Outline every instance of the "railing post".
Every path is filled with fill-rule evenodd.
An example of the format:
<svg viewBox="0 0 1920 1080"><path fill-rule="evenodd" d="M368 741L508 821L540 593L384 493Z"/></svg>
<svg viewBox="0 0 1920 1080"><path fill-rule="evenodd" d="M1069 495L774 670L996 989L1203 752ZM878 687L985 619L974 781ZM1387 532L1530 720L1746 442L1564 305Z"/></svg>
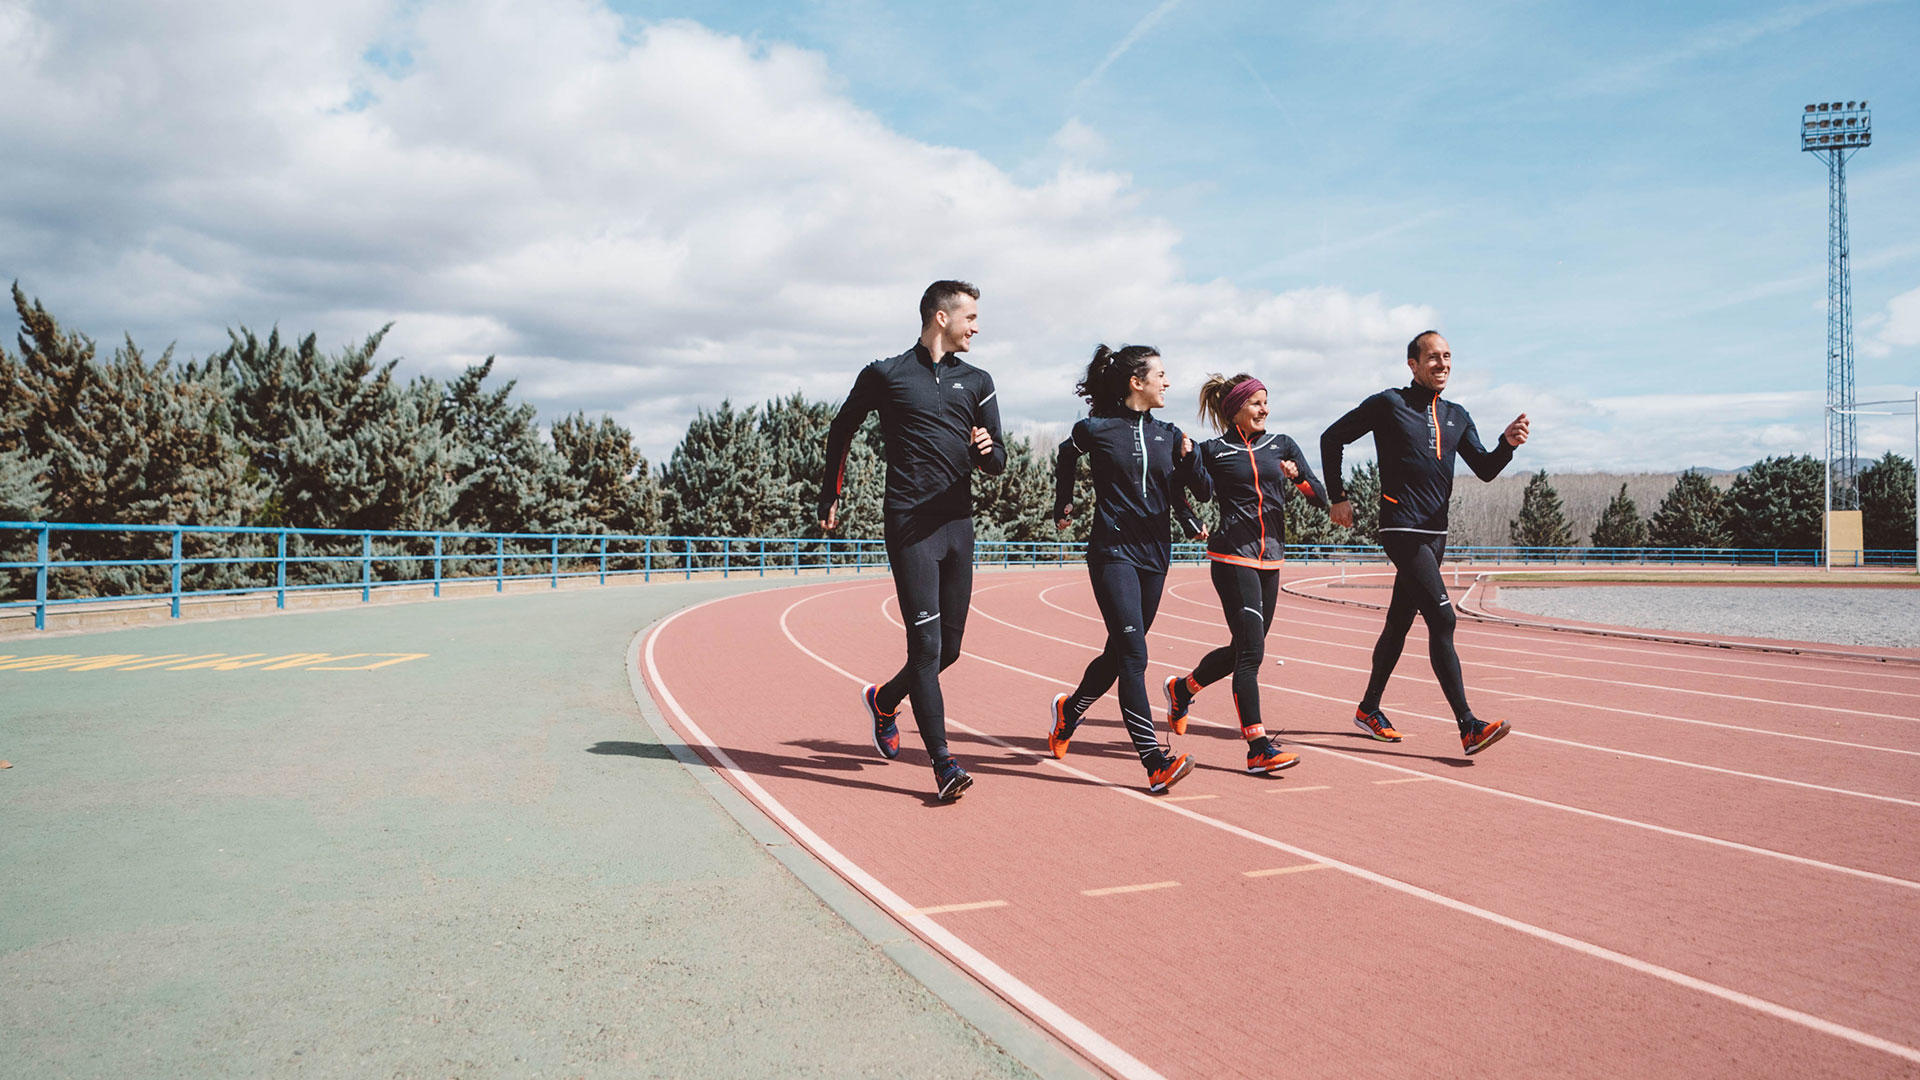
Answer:
<svg viewBox="0 0 1920 1080"><path fill-rule="evenodd" d="M766 569L767 541L764 537L759 540L759 576L764 578L766 574Z"/></svg>
<svg viewBox="0 0 1920 1080"><path fill-rule="evenodd" d="M693 542L690 538L686 540L686 552L684 562L684 579L690 580L691 576L693 549Z"/></svg>
<svg viewBox="0 0 1920 1080"><path fill-rule="evenodd" d="M177 529L172 532L170 577L171 583L171 616L176 619L181 617L182 533Z"/></svg>
<svg viewBox="0 0 1920 1080"><path fill-rule="evenodd" d="M287 543L288 535L286 531L282 530L277 537L276 582L276 609L285 610L286 565Z"/></svg>
<svg viewBox="0 0 1920 1080"><path fill-rule="evenodd" d="M603 535L599 540L599 584L605 586L608 560L608 539Z"/></svg>
<svg viewBox="0 0 1920 1080"><path fill-rule="evenodd" d="M46 620L50 549L50 527L44 526L37 531L36 546L35 593L36 597L35 618L35 630L45 630Z"/></svg>
<svg viewBox="0 0 1920 1080"><path fill-rule="evenodd" d="M796 577L800 572L800 550L801 540L797 537L793 539L793 572Z"/></svg>
<svg viewBox="0 0 1920 1080"><path fill-rule="evenodd" d="M723 547L722 572L723 580L728 578L730 570L731 552L731 538L723 538Z"/></svg>
<svg viewBox="0 0 1920 1080"><path fill-rule="evenodd" d="M441 594L441 584L443 573L443 537L437 533L433 539L433 560L434 564L433 595L437 599Z"/></svg>
<svg viewBox="0 0 1920 1080"><path fill-rule="evenodd" d="M645 538L645 545L643 553L643 582L650 582L652 566L652 536Z"/></svg>
<svg viewBox="0 0 1920 1080"><path fill-rule="evenodd" d="M504 538L496 535L496 592L503 592L504 588Z"/></svg>
<svg viewBox="0 0 1920 1080"><path fill-rule="evenodd" d="M362 594L363 603L370 602L371 588L372 538L371 532L364 532L362 536Z"/></svg>
<svg viewBox="0 0 1920 1080"><path fill-rule="evenodd" d="M551 588L557 589L559 572L559 538L557 534L551 537Z"/></svg>

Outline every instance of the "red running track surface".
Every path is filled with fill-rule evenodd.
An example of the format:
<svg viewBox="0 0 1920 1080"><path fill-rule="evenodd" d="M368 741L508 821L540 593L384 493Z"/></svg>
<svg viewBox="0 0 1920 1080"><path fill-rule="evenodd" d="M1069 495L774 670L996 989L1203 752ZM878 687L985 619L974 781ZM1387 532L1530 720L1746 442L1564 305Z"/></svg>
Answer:
<svg viewBox="0 0 1920 1080"><path fill-rule="evenodd" d="M1200 695L1189 735L1172 740L1200 764L1168 797L1150 797L1110 695L1092 710L1063 762L1045 754L1050 698L1074 683L1103 635L1083 569L979 574L962 658L942 676L953 749L977 780L961 802L939 806L907 707L897 762L874 752L858 692L897 670L905 648L887 578L736 595L684 611L656 627L641 656L650 688L682 735L794 835L912 930L1109 1072L1130 1076L1920 1076L1920 723L1920 666L1744 654L1462 622L1456 638L1477 714L1512 721L1516 733L1475 759L1464 757L1416 627L1383 704L1407 739L1391 746L1366 739L1350 723L1380 616L1283 594L1261 678L1265 721L1303 760L1275 776L1249 777L1226 685ZM1176 568L1150 640L1149 691L1227 637L1205 569Z"/></svg>

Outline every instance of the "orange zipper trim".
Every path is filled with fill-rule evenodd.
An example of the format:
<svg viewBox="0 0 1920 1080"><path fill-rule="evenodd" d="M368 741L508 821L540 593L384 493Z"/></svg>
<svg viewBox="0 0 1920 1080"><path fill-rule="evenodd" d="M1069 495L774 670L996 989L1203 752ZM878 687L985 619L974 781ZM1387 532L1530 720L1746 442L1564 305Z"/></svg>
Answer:
<svg viewBox="0 0 1920 1080"><path fill-rule="evenodd" d="M1437 395L1430 401L1429 410L1434 432L1434 445L1436 460L1440 460L1442 456L1441 449L1441 437L1440 428L1437 418Z"/></svg>
<svg viewBox="0 0 1920 1080"><path fill-rule="evenodd" d="M1257 459L1246 432L1241 430L1242 437L1248 453L1253 475L1253 482L1256 494L1257 515L1259 520L1261 541L1260 552L1264 558L1266 533L1264 518L1264 500L1257 463Z"/></svg>

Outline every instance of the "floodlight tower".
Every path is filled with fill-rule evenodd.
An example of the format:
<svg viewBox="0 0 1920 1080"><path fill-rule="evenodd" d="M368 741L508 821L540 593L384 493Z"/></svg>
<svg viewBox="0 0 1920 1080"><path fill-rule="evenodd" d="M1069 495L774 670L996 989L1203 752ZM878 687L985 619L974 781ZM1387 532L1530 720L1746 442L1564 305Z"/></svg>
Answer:
<svg viewBox="0 0 1920 1080"><path fill-rule="evenodd" d="M1803 110L1801 133L1802 151L1811 152L1827 164L1829 175L1828 317L1827 330L1827 427L1828 511L1859 511L1857 476L1857 439L1849 245L1845 181L1846 159L1872 142L1868 104L1865 100L1809 104Z"/></svg>

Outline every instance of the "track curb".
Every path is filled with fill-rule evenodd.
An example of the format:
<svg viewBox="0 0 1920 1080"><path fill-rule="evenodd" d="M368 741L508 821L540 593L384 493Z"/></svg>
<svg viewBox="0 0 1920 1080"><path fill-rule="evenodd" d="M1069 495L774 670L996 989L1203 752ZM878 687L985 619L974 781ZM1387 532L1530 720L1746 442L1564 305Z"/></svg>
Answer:
<svg viewBox="0 0 1920 1080"><path fill-rule="evenodd" d="M633 696L649 728L702 789L769 854L849 926L1013 1059L1041 1077L1088 1078L1106 1075L1097 1070L919 938L805 848L706 761L673 730L646 687L640 664L640 648L658 625L676 613L670 612L634 633L626 651L625 668Z"/></svg>

